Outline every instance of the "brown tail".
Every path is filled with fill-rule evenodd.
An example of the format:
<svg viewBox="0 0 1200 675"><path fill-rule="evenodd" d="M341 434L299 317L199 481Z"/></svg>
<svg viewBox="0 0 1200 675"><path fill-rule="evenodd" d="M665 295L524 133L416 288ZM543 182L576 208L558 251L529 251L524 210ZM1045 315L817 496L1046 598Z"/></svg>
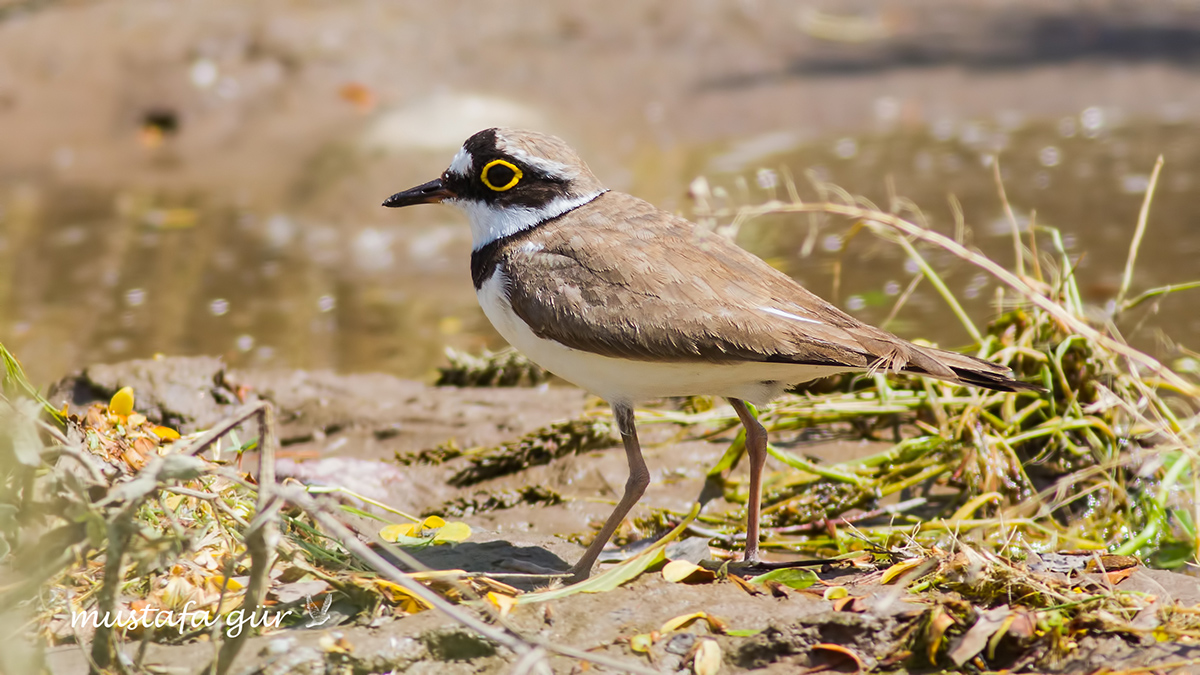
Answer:
<svg viewBox="0 0 1200 675"><path fill-rule="evenodd" d="M981 387L992 390L1011 392L1022 391L1046 391L1043 387L1014 379L1010 369L1004 366L974 357L950 351L913 345L920 356L910 359L903 371L927 376L959 384ZM931 367L928 361L932 361L937 366Z"/></svg>
<svg viewBox="0 0 1200 675"><path fill-rule="evenodd" d="M874 359L867 371L885 370L913 373L954 383L1007 392L1026 391L1044 391L1043 387L1013 379L1010 368L960 353L917 345L882 330L851 319L854 324L839 326L854 337L863 353Z"/></svg>

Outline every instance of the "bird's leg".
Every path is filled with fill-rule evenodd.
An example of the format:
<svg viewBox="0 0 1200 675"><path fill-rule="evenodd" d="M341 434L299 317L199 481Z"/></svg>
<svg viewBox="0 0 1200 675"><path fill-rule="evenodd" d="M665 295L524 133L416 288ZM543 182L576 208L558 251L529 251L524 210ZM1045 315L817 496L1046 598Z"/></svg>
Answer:
<svg viewBox="0 0 1200 675"><path fill-rule="evenodd" d="M633 408L626 404L613 404L612 408L625 448L629 469L629 475L623 496L606 522L581 559L572 570L571 582L580 581L587 578L601 551L612 537L624 519L643 494L650 481L649 472L641 452L635 426Z"/></svg>
<svg viewBox="0 0 1200 675"><path fill-rule="evenodd" d="M767 454L767 432L744 401L730 397L729 401L738 415L746 431L745 443L750 464L750 474L749 493L747 501L747 534L744 557L744 562L755 563L759 561L758 547L759 541L759 522L761 510L762 484L762 474Z"/></svg>

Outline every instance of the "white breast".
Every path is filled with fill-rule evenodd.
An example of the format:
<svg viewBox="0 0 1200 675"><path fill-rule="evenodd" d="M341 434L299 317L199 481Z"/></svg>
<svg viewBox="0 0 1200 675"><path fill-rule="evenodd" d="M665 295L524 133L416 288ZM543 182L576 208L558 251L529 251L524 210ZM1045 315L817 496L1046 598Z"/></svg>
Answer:
<svg viewBox="0 0 1200 675"><path fill-rule="evenodd" d="M669 363L618 359L571 348L557 342L538 337L513 311L506 294L504 271L499 266L476 292L485 314L499 333L513 346L539 365L558 376L583 388L610 402L631 404L648 399L673 396L712 395L739 398L760 406L781 394L788 386L850 370L836 367L752 362L733 364L715 364L700 362L679 362Z"/></svg>

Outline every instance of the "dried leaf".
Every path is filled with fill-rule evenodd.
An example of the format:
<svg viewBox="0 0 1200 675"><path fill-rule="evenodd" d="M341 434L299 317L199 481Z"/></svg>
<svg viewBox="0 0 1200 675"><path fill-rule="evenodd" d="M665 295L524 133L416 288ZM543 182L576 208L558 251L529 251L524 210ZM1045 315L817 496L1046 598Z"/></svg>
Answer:
<svg viewBox="0 0 1200 675"><path fill-rule="evenodd" d="M835 669L845 673L845 665L851 665L855 668L854 673L861 673L867 669L863 659L852 650L843 646L829 643L819 643L812 646L811 651L812 659L826 670Z"/></svg>
<svg viewBox="0 0 1200 675"><path fill-rule="evenodd" d="M987 647L988 659L994 659L998 645L1005 635L1011 635L1018 640L1027 640L1033 636L1036 625L1030 614L1023 611L1018 611L1009 614L1005 619L999 629L993 634L988 643Z"/></svg>
<svg viewBox="0 0 1200 675"><path fill-rule="evenodd" d="M927 640L927 655L931 665L936 665L936 658L947 629L955 623L955 619L940 606L936 606L931 612Z"/></svg>
<svg viewBox="0 0 1200 675"><path fill-rule="evenodd" d="M393 543L398 541L402 538L413 538L416 527L415 523L397 523L388 525L381 529L379 536L385 541Z"/></svg>
<svg viewBox="0 0 1200 675"><path fill-rule="evenodd" d="M165 426L154 426L151 431L161 439L169 441L178 439L181 437L178 431Z"/></svg>
<svg viewBox="0 0 1200 675"><path fill-rule="evenodd" d="M836 611L842 611L854 613L860 613L866 611L865 598L853 596L850 596L833 601L833 609Z"/></svg>
<svg viewBox="0 0 1200 675"><path fill-rule="evenodd" d="M895 564L883 572L880 582L885 586L895 581L903 575L925 562L925 558L913 558Z"/></svg>
<svg viewBox="0 0 1200 675"><path fill-rule="evenodd" d="M705 618L710 630L715 633L726 634L728 631L728 625L724 620L706 612Z"/></svg>
<svg viewBox="0 0 1200 675"><path fill-rule="evenodd" d="M960 667L972 659L987 646L991 637L1007 623L1012 612L1006 604L981 613L975 623L958 641L948 654L949 658Z"/></svg>
<svg viewBox="0 0 1200 675"><path fill-rule="evenodd" d="M648 633L634 635L630 639L630 647L634 652L643 653L648 653L653 643L653 636Z"/></svg>
<svg viewBox="0 0 1200 675"><path fill-rule="evenodd" d="M124 387L117 391L110 400L108 408L109 413L121 416L128 416L133 412L135 399L132 387Z"/></svg>
<svg viewBox="0 0 1200 675"><path fill-rule="evenodd" d="M685 560L673 560L664 566L662 573L665 580L672 583L706 583L715 580L716 574L712 571Z"/></svg>
<svg viewBox="0 0 1200 675"><path fill-rule="evenodd" d="M411 594L407 589L393 582L382 579L374 579L373 582L378 589L385 592L390 596L391 600L403 609L403 611L410 613L415 613L431 607L426 601L419 597Z"/></svg>
<svg viewBox="0 0 1200 675"><path fill-rule="evenodd" d="M349 654L353 649L352 643L345 639L345 637L339 634L324 633L318 640L318 646L324 653L331 654Z"/></svg>
<svg viewBox="0 0 1200 675"><path fill-rule="evenodd" d="M697 620L702 619L707 619L707 612L696 612L694 613L678 616L665 622L660 629L659 633L670 633L685 627Z"/></svg>
<svg viewBox="0 0 1200 675"><path fill-rule="evenodd" d="M471 528L465 523L456 521L445 524L437 530L433 539L434 543L456 543L464 541L470 537L471 533Z"/></svg>
<svg viewBox="0 0 1200 675"><path fill-rule="evenodd" d="M777 581L767 579L763 584L768 590L773 597L782 598L786 598L791 597L787 586Z"/></svg>
<svg viewBox="0 0 1200 675"><path fill-rule="evenodd" d="M133 442L133 447L144 457L149 457L156 454L157 442L148 437L142 437L137 438Z"/></svg>
<svg viewBox="0 0 1200 675"><path fill-rule="evenodd" d="M763 591L755 585L735 574L731 574L726 578L730 581L746 592L751 595L759 595L763 594Z"/></svg>
<svg viewBox="0 0 1200 675"><path fill-rule="evenodd" d="M209 583L213 589L219 592L223 586L227 591L238 591L243 589L244 585L238 578L232 577L227 579L221 575L215 575L209 578Z"/></svg>
<svg viewBox="0 0 1200 675"><path fill-rule="evenodd" d="M485 595L491 603L497 607L501 617L507 617L517 602L515 597L490 591Z"/></svg>
<svg viewBox="0 0 1200 675"><path fill-rule="evenodd" d="M832 601L845 598L849 595L849 591L843 586L833 586L826 589L823 594L823 599Z"/></svg>
<svg viewBox="0 0 1200 675"><path fill-rule="evenodd" d="M1135 572L1137 571L1137 567L1130 567L1115 571L1109 571L1106 575L1110 584L1115 586L1129 577Z"/></svg>
<svg viewBox="0 0 1200 675"><path fill-rule="evenodd" d="M146 466L148 454L145 450L144 446L136 443L121 448L121 456L125 463L133 470L140 470ZM137 439L141 441L146 439Z"/></svg>
<svg viewBox="0 0 1200 675"><path fill-rule="evenodd" d="M1113 555L1100 555L1087 561L1085 568L1088 572L1098 572L1102 570L1108 573L1136 568L1141 562L1135 556Z"/></svg>
<svg viewBox="0 0 1200 675"><path fill-rule="evenodd" d="M719 671L721 666L722 656L720 648L716 641L711 639L702 639L699 644L693 663L693 670L696 675L714 675Z"/></svg>

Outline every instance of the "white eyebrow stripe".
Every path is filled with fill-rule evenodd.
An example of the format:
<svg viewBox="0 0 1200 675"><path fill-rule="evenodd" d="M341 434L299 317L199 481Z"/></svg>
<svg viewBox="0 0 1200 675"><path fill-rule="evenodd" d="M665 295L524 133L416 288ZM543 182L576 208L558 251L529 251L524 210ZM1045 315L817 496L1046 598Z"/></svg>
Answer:
<svg viewBox="0 0 1200 675"><path fill-rule="evenodd" d="M473 164L473 156L464 148L460 148L450 164L448 171L462 177L468 176Z"/></svg>
<svg viewBox="0 0 1200 675"><path fill-rule="evenodd" d="M822 321L799 316L785 311L770 307L762 306L760 310L780 317L819 325L824 325Z"/></svg>
<svg viewBox="0 0 1200 675"><path fill-rule="evenodd" d="M550 177L565 180L570 180L578 176L578 172L561 163L535 156L519 148L505 146L502 150L515 160L535 169Z"/></svg>

